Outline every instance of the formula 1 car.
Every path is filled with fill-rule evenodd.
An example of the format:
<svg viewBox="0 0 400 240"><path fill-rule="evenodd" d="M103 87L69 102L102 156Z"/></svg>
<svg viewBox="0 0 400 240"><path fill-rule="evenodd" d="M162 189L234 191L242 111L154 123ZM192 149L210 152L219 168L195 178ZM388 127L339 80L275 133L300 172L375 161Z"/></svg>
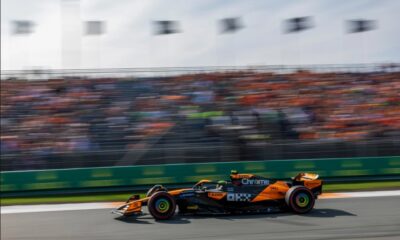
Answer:
<svg viewBox="0 0 400 240"><path fill-rule="evenodd" d="M180 213L186 214L187 213L197 214L201 213L214 214L245 213L263 213L290 210L299 214L307 213L313 209L315 203L315 199L322 193L322 180L318 179L318 175L310 173L300 173L289 182L271 179L251 174L240 174L236 171L232 171L230 177L230 181L223 181L213 182L209 180L202 180L195 184L192 188L188 188L168 191L166 188L160 185L156 185L147 192L146 197L140 199L138 195L133 195L128 199L126 203L111 212L124 216L142 215L142 206L147 205L149 213L157 220L164 220L169 219L174 216L177 206Z"/></svg>

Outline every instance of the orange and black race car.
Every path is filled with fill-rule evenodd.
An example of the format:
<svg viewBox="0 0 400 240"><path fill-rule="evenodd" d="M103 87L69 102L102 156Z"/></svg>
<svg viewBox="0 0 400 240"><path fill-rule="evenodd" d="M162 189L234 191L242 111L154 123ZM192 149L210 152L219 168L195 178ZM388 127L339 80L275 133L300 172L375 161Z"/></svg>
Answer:
<svg viewBox="0 0 400 240"><path fill-rule="evenodd" d="M112 211L123 216L142 215L142 206L147 205L149 213L157 220L165 220L174 216L177 206L181 214L191 213L195 214L204 213L210 214L211 213L221 214L228 213L266 213L286 210L290 210L299 214L306 213L313 209L315 203L315 199L322 193L322 180L318 179L318 175L310 173L300 173L289 182L271 179L251 174L240 174L236 171L232 171L230 177L230 181L223 181L213 182L209 180L201 180L191 188L188 188L168 191L164 186L156 185L147 192L146 197L140 199L138 194L131 196L125 204Z"/></svg>

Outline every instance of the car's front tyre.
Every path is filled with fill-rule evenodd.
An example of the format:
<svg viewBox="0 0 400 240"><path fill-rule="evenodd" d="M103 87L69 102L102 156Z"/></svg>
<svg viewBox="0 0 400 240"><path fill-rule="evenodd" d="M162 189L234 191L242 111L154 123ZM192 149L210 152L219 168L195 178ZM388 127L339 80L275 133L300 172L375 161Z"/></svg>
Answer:
<svg viewBox="0 0 400 240"><path fill-rule="evenodd" d="M148 209L151 215L157 220L165 220L169 219L174 216L176 208L176 203L174 198L169 193L162 191L161 192L157 192L153 194L150 198L148 202Z"/></svg>

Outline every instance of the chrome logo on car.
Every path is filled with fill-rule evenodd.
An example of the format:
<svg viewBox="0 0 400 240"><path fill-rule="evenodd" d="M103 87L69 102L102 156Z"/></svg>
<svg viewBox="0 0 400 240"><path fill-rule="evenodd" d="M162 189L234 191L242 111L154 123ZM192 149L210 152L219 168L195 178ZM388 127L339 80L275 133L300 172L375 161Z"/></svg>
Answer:
<svg viewBox="0 0 400 240"><path fill-rule="evenodd" d="M259 179L251 179L243 178L241 181L242 184L245 185L269 185L269 180Z"/></svg>

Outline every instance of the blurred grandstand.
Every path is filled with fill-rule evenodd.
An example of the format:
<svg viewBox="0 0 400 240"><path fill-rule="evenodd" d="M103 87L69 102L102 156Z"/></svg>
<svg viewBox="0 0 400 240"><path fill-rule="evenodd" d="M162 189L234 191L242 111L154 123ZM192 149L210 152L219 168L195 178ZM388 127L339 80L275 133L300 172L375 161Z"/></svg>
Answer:
<svg viewBox="0 0 400 240"><path fill-rule="evenodd" d="M3 71L1 85L1 171L14 170L155 164L168 163L290 159L332 157L400 156L400 65L394 65L326 65L315 66L266 66L239 68L223 68L127 69L63 71Z"/></svg>

